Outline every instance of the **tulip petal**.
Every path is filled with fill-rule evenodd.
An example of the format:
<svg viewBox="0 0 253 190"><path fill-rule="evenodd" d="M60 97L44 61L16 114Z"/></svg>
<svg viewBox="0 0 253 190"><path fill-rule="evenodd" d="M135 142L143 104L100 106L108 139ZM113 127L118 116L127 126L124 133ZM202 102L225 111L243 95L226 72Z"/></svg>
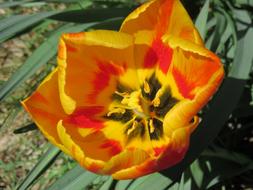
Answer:
<svg viewBox="0 0 253 190"><path fill-rule="evenodd" d="M58 73L58 69L55 69L40 85L37 90L28 98L23 101L22 104L23 106L33 119L33 120L46 137L54 144L63 150L63 151L68 152L64 147L61 142L57 133L56 127L59 120L65 117L65 114L62 108L59 100L58 85L57 81Z"/></svg>
<svg viewBox="0 0 253 190"><path fill-rule="evenodd" d="M140 165L150 159L150 156L144 151L137 148L133 148L135 149L126 149L116 156L112 158L108 161L103 169L104 172L107 173L112 174L116 173L121 170L124 170L128 168L133 168L138 165ZM131 178L131 174L129 172L128 178Z"/></svg>
<svg viewBox="0 0 253 190"><path fill-rule="evenodd" d="M120 31L132 34L136 33L142 30L150 30L155 32L155 38L161 38L165 34L169 34L191 41L195 43L203 46L202 40L198 32L192 23L191 19L179 0L154 0L146 3L141 6L131 13L124 21L121 27Z"/></svg>
<svg viewBox="0 0 253 190"><path fill-rule="evenodd" d="M128 77L137 78L136 74L134 73L135 67L133 60L133 40L131 36L126 34L110 31L93 31L91 32L72 34L66 34L62 36L60 41L58 58L59 72L59 82L61 102L64 109L67 114L72 114L77 107L83 107L88 105L107 106L111 100L111 95L115 90L118 82L125 83L124 85L129 86L133 88L137 88L138 84L134 83L133 80L127 80Z"/></svg>
<svg viewBox="0 0 253 190"><path fill-rule="evenodd" d="M173 59L173 63L167 76L173 76L173 78L179 91L183 98L193 99L200 89L204 87L210 81L212 77L216 77L215 73L220 73L219 79L217 80L221 81L223 74L223 68L218 57L211 52L204 48L188 41L177 38L172 36L167 39L170 46L174 48Z"/></svg>
<svg viewBox="0 0 253 190"><path fill-rule="evenodd" d="M60 120L57 125L57 131L61 141L64 146L68 152L64 152L71 156L80 163L80 165L86 168L91 171L101 173L100 171L104 166L104 161L98 160L91 158L88 157L88 155L86 155L84 150L83 147L83 140L81 136L79 135L77 131L70 128L65 124L63 120Z"/></svg>

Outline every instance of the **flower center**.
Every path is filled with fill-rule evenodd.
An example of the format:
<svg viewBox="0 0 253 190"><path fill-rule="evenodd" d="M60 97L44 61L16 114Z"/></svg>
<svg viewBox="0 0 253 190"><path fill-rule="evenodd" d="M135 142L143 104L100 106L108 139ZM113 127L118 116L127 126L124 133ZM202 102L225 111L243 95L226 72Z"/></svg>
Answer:
<svg viewBox="0 0 253 190"><path fill-rule="evenodd" d="M153 75L145 81L139 90L132 90L119 84L116 90L112 96L113 102L113 106L109 107L109 111L105 117L112 120L119 121L125 124L126 127L125 132L129 140L136 137L141 137L142 139L147 132L152 140L159 140L163 135L163 121L164 117L169 110L179 101L172 96L169 86L162 86L153 73Z"/></svg>

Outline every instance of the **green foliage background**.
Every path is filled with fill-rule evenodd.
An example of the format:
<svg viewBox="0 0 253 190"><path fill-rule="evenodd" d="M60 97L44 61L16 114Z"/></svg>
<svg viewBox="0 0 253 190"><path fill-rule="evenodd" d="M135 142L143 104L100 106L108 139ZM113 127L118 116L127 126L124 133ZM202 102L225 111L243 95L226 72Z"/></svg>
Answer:
<svg viewBox="0 0 253 190"><path fill-rule="evenodd" d="M226 77L220 89L210 102L201 112L202 122L192 136L189 150L183 161L175 166L159 173L155 173L135 180L116 181L110 177L97 175L84 170L74 163L72 169L66 172L46 190L79 190L84 189L115 190L170 189L242 189L249 187L253 188L253 124L252 89L253 79L252 74L253 52L253 0L185 0L183 3L195 22L207 46L221 58L226 71ZM35 40L40 42L33 52L8 80L0 83L0 100L3 102L21 88L25 81L30 87L27 96L32 92L43 78L55 65L55 59L59 37L62 33L98 29L118 29L125 16L141 3L141 1L119 0L15 0L0 3L0 9L10 9L41 6L46 8L36 13L30 14L24 14L16 12L2 17L0 21L0 43L4 43L9 40L29 32L33 32L39 37ZM60 155L60 150L48 143L48 149L25 178L17 181L15 189L20 190L28 189L35 185ZM38 128L32 123L26 126L21 126L13 132L18 135ZM13 102L15 109L20 110L19 100L26 97L17 97ZM54 8L48 9L48 4L54 4ZM63 9L57 5L64 5Z"/></svg>

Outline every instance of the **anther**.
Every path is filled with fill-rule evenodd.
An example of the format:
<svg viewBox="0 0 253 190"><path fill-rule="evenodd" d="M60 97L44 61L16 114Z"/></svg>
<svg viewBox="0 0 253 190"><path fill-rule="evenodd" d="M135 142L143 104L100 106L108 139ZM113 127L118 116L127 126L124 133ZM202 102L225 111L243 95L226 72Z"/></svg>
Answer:
<svg viewBox="0 0 253 190"><path fill-rule="evenodd" d="M136 128L138 124L138 122L137 121L133 121L133 123L130 129L128 129L127 134L128 135L132 133L130 132L133 132Z"/></svg>
<svg viewBox="0 0 253 190"><path fill-rule="evenodd" d="M109 118L112 114L117 113L124 114L126 110L122 108L114 108L109 112L108 111L107 115Z"/></svg>
<svg viewBox="0 0 253 190"><path fill-rule="evenodd" d="M150 129L150 133L152 133L156 130L155 129L153 122L153 119L150 119L149 122Z"/></svg>
<svg viewBox="0 0 253 190"><path fill-rule="evenodd" d="M152 102L154 106L155 107L159 107L160 103L161 103L160 99L164 92L165 92L165 88L160 88L157 92L153 101Z"/></svg>
<svg viewBox="0 0 253 190"><path fill-rule="evenodd" d="M144 87L143 85L144 91L144 92L148 94L148 92L149 94L151 90L149 85L147 81L145 79L144 83Z"/></svg>

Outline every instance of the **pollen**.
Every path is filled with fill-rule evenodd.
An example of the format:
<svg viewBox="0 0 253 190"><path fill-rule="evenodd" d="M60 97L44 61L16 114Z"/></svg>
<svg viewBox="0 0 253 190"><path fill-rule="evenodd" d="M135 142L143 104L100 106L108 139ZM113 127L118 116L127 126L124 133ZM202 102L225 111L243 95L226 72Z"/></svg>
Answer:
<svg viewBox="0 0 253 190"><path fill-rule="evenodd" d="M124 114L126 110L122 108L118 107L119 108L114 108L106 114L108 115L106 116L111 116L112 114L117 113Z"/></svg>
<svg viewBox="0 0 253 190"><path fill-rule="evenodd" d="M147 81L144 81L144 89L145 93L150 93L151 89L150 91L150 87Z"/></svg>

